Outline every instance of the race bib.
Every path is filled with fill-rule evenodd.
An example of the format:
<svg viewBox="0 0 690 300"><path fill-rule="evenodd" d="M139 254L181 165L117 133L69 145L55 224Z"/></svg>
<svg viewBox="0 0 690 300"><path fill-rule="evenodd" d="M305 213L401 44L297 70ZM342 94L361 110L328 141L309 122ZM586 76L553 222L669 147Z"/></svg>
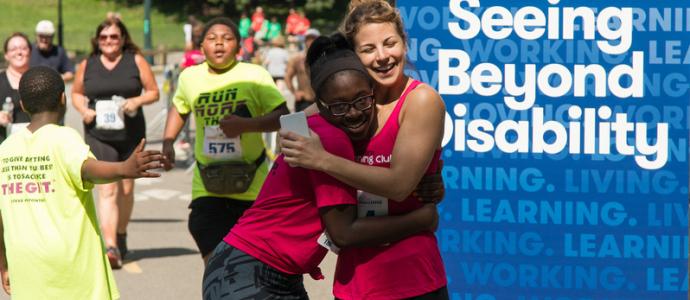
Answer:
<svg viewBox="0 0 690 300"><path fill-rule="evenodd" d="M316 242L323 247L335 253L335 254L339 254L339 252L340 248L335 245L330 239L326 231L324 231L319 237Z"/></svg>
<svg viewBox="0 0 690 300"><path fill-rule="evenodd" d="M227 138L218 125L212 125L204 127L204 144L203 151L205 155L211 158L222 160L238 160L242 159L242 150L239 136L235 138Z"/></svg>
<svg viewBox="0 0 690 300"><path fill-rule="evenodd" d="M24 122L26 123L13 123L10 125L9 132L10 135L18 132L29 125L29 122Z"/></svg>
<svg viewBox="0 0 690 300"><path fill-rule="evenodd" d="M363 217L384 216L388 216L388 199L385 197L358 190L357 198L358 200L358 217L362 218Z"/></svg>
<svg viewBox="0 0 690 300"><path fill-rule="evenodd" d="M124 115L122 110L119 104L114 101L110 100L97 100L95 105L96 117L96 128L104 130L119 130L124 129Z"/></svg>

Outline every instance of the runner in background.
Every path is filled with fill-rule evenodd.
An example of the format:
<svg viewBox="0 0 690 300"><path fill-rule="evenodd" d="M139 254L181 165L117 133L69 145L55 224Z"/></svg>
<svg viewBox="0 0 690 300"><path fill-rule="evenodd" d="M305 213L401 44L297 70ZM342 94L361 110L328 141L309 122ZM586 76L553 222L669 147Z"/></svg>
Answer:
<svg viewBox="0 0 690 300"><path fill-rule="evenodd" d="M199 26L203 27L203 23L199 21L193 15L189 15L191 16L188 16L188 21L183 26L183 28L185 44L184 51L188 51L194 48L193 33L194 29L199 27Z"/></svg>
<svg viewBox="0 0 690 300"><path fill-rule="evenodd" d="M201 47L206 59L204 63L185 69L179 76L178 85L165 127L163 149L167 159L164 167L169 171L173 166L175 156L173 143L192 112L196 123L195 156L197 162L192 181L192 198L188 226L205 262L210 254L246 209L253 204L268 172L261 132L274 131L279 128L278 116L288 112L284 100L267 71L261 66L237 61L236 56L239 50L239 33L237 27L230 19L221 17L210 20L203 30Z"/></svg>
<svg viewBox="0 0 690 300"><path fill-rule="evenodd" d="M159 91L151 68L134 43L123 22L118 18L109 18L99 24L91 41L93 50L89 57L79 64L72 91L72 104L83 119L85 140L98 160L113 162L123 161L131 155L139 142L146 134L146 126L142 106L153 103L159 99ZM121 268L123 256L127 254L127 227L131 218L134 202L134 179L124 179L110 183L98 185L98 212L104 238L112 268Z"/></svg>
<svg viewBox="0 0 690 300"><path fill-rule="evenodd" d="M244 62L251 62L254 58L257 46L255 42L254 33L250 27L247 38L241 40L241 48L238 54L239 59Z"/></svg>
<svg viewBox="0 0 690 300"><path fill-rule="evenodd" d="M282 36L282 27L276 16L272 16L270 22L268 25L267 34L266 38L269 42L276 38L280 36Z"/></svg>
<svg viewBox="0 0 690 300"><path fill-rule="evenodd" d="M263 39L265 35L265 31L262 31L265 19L262 6L257 6L254 11L251 18L251 24L250 28L254 33L255 43L260 44L258 45L263 45Z"/></svg>
<svg viewBox="0 0 690 300"><path fill-rule="evenodd" d="M251 20L248 16L246 12L243 10L241 14L240 20L238 25L239 27L238 28L241 39L246 39L249 35L249 31L251 27Z"/></svg>
<svg viewBox="0 0 690 300"><path fill-rule="evenodd" d="M147 170L160 167L161 156L159 151L144 151L143 139L129 158L122 162L114 163L95 160L81 136L74 129L56 125L64 117L66 99L64 93L65 86L60 74L46 66L38 66L26 72L18 85L23 107L31 117L30 124L8 138L0 147L0 167L6 170L0 178L0 185L7 187L0 196L0 211L3 219L0 228L0 271L4 290L15 299L119 299L119 294L103 246L91 190L93 183L111 182L125 178L154 177L160 176Z"/></svg>
<svg viewBox="0 0 690 300"><path fill-rule="evenodd" d="M310 21L306 16L303 10L299 9L297 12L298 16L296 24L295 23L294 33L298 38L298 42L301 48L304 43L304 40L306 32L311 26L311 22ZM302 50L302 48L299 49Z"/></svg>
<svg viewBox="0 0 690 300"><path fill-rule="evenodd" d="M421 205L411 194L420 178L426 173L434 172L438 169L445 111L443 100L433 88L409 77L404 74L407 50L406 37L400 14L385 1L380 0L363 1L349 13L344 22L343 30L358 56L375 82L374 89L378 111L378 131L367 144L366 155L358 156L358 163L335 156L323 150L316 134L307 139L291 133L282 133L281 149L285 156L285 161L296 166L323 171L340 180L367 192L360 199L360 207L368 207L377 215L399 215L418 209ZM417 299L448 299L446 276L435 236L430 233L420 233L383 247L355 248L343 249L338 257L333 293L337 299L398 299L419 297Z"/></svg>
<svg viewBox="0 0 690 300"><path fill-rule="evenodd" d="M191 41L190 48L184 52L183 59L179 66L181 70L190 66L199 64L203 62L205 58L200 49L201 37L203 30L204 26L202 22L198 22L191 28Z"/></svg>
<svg viewBox="0 0 690 300"><path fill-rule="evenodd" d="M57 45L53 44L53 39L55 32L54 24L48 20L43 20L37 23L35 32L36 34L36 44L33 44L30 62L31 67L42 65L47 66L60 73L64 81L69 81L73 79L75 70L74 66L69 59L64 49Z"/></svg>
<svg viewBox="0 0 690 300"><path fill-rule="evenodd" d="M289 58L289 54L285 47L285 39L283 36L279 36L271 40L271 46L264 54L262 63L272 77L276 85L280 86L284 84L285 75L287 63Z"/></svg>
<svg viewBox="0 0 690 300"><path fill-rule="evenodd" d="M29 69L29 65L31 52L31 45L28 38L25 34L19 32L15 32L5 39L3 46L5 62L7 60L7 68L4 72L0 73L0 101L2 105L2 111L0 111L0 143L8 136L13 129L18 129L28 124L29 120L29 116L21 108L19 101L18 85L23 74Z"/></svg>
<svg viewBox="0 0 690 300"><path fill-rule="evenodd" d="M298 42L298 40L295 31L296 26L299 19L299 16L294 8L290 8L288 14L286 18L285 27L285 34L287 38L288 49L292 50L296 50L297 48L292 49Z"/></svg>
<svg viewBox="0 0 690 300"><path fill-rule="evenodd" d="M301 111L313 104L315 97L314 92L311 88L311 85L305 62L307 49L308 49L313 41L320 36L320 32L312 27L305 34L305 49L293 55L288 61L285 73L285 83L287 88L293 95L295 99L295 111Z"/></svg>

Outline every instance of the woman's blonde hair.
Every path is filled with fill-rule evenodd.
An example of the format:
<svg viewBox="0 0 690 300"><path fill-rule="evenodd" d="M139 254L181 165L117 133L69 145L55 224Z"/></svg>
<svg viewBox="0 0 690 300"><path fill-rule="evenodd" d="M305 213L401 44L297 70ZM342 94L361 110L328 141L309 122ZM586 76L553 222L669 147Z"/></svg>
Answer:
<svg viewBox="0 0 690 300"><path fill-rule="evenodd" d="M398 11L386 1L382 0L352 0L349 6L349 12L340 27L340 30L352 45L354 45L354 38L362 25L373 23L392 23L405 44L407 44L407 39L402 20Z"/></svg>

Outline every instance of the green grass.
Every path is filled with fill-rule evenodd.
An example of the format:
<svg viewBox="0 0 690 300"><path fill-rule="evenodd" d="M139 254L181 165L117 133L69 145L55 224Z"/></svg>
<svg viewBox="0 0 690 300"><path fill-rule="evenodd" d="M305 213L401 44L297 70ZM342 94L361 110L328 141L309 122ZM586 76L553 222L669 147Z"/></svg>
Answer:
<svg viewBox="0 0 690 300"><path fill-rule="evenodd" d="M127 6L110 1L94 0L63 0L64 45L67 50L81 56L88 54L91 50L90 39L95 33L96 28L105 18L107 12L112 11L120 13L124 22L137 45L143 49L143 37L144 9L142 5ZM53 21L57 29L57 0L0 0L0 41L4 42L5 38L13 32L18 31L27 34L33 43L35 38L35 24L44 18ZM182 49L184 45L184 37L182 29L183 22L178 21L177 15L167 16L153 8L151 14L153 49L163 46L167 49ZM57 33L53 41L57 44Z"/></svg>

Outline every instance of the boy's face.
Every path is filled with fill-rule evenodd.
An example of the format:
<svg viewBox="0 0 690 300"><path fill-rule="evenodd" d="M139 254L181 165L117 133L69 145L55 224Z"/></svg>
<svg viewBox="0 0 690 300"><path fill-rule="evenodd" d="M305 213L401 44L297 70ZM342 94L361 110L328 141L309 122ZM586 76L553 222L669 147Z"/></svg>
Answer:
<svg viewBox="0 0 690 300"><path fill-rule="evenodd" d="M208 63L213 69L225 69L235 62L235 58L238 52L239 47L237 38L228 26L221 24L215 24L207 32L201 44L201 48L202 52L205 56Z"/></svg>

